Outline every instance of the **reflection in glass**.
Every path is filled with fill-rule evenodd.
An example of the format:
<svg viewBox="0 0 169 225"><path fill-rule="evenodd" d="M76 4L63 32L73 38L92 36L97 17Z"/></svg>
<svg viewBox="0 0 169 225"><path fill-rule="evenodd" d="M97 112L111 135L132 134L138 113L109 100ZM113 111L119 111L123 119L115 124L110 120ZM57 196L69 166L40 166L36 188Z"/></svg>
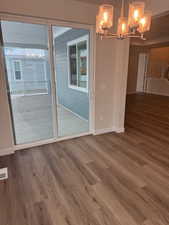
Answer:
<svg viewBox="0 0 169 225"><path fill-rule="evenodd" d="M77 47L78 51L78 86L84 88L88 87L87 86L87 45L86 41L85 41L78 43Z"/></svg>
<svg viewBox="0 0 169 225"><path fill-rule="evenodd" d="M77 29L57 26L53 26L53 35L55 54L55 66L57 86L56 90L57 100L57 109L58 131L58 136L61 137L68 136L77 135L89 132L89 108L88 81L88 59L89 51L88 47L89 37L89 31L84 29Z"/></svg>
<svg viewBox="0 0 169 225"><path fill-rule="evenodd" d="M70 81L71 85L77 85L77 66L76 51L76 45L72 45L74 46L70 46L69 49L69 53L70 69Z"/></svg>
<svg viewBox="0 0 169 225"><path fill-rule="evenodd" d="M53 121L52 106L51 83L51 76L49 63L48 44L48 27L44 25L31 24L16 22L2 21L1 23L4 48L5 63L6 67L10 101L12 113L13 126L16 144L30 143L51 138L53 138Z"/></svg>

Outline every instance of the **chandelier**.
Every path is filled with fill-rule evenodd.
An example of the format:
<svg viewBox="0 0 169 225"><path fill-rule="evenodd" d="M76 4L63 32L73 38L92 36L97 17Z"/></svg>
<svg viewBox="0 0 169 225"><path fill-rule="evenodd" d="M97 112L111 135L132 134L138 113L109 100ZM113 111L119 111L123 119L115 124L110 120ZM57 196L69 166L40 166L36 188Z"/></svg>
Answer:
<svg viewBox="0 0 169 225"><path fill-rule="evenodd" d="M108 4L104 4L99 7L99 11L97 16L96 17L96 33L102 38L116 38L122 40L126 38L139 38L143 40L145 40L144 35L144 33L150 30L151 23L151 19L152 15L150 11L145 11L145 3L140 1L136 1L129 4L129 10L128 17L127 19L124 15L124 0L122 0L121 14L119 18L118 19L117 28L117 32L112 34L111 29L113 26L113 12L114 8L112 5Z"/></svg>

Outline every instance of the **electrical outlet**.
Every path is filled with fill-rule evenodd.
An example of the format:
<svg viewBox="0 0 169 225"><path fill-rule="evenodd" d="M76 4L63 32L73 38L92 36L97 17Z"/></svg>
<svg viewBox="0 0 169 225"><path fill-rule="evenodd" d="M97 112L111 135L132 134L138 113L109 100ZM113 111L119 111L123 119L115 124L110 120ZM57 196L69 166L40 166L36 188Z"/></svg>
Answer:
<svg viewBox="0 0 169 225"><path fill-rule="evenodd" d="M8 168L1 168L0 171L0 180L3 180L8 179Z"/></svg>

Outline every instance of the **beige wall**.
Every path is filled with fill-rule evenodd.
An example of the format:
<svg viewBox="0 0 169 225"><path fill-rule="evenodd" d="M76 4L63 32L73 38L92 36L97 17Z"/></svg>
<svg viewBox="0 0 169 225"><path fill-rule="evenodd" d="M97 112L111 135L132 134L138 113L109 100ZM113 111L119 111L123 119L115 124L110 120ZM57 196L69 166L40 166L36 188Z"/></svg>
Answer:
<svg viewBox="0 0 169 225"><path fill-rule="evenodd" d="M114 40L96 40L96 62L95 93L95 121L94 125L95 133L97 133L114 130L119 131L123 131L124 127L124 118L126 90L127 69L128 63L128 55L129 41L119 41L112 39ZM0 6L0 11L26 15L52 18L70 21L82 22L88 24L95 24L95 19L97 8L96 6L71 0L47 0L49 1L32 0L28 1L24 0L5 0ZM4 142L0 142L0 151L5 148L12 146L9 120L9 112L6 113L5 123L0 128L2 134L4 129L8 130L5 135ZM1 92L3 100L3 107L0 107L0 115L4 115L4 110L7 110L7 101Z"/></svg>
<svg viewBox="0 0 169 225"><path fill-rule="evenodd" d="M77 1L71 0L41 0L43 1L37 0L28 0L30 1L24 0L2 0L1 4L0 5L0 11L2 12L6 12L20 14L39 17L53 18L55 19L71 21L86 23L94 24L95 20L95 15L97 10L97 6L93 4L89 4Z"/></svg>
<svg viewBox="0 0 169 225"><path fill-rule="evenodd" d="M151 77L147 79L147 88L146 92L149 93L160 95L167 96L169 96L169 81L167 79L161 78L161 79L153 77Z"/></svg>
<svg viewBox="0 0 169 225"><path fill-rule="evenodd" d="M129 50L129 40L127 39L122 41L116 40L115 41L116 50L115 67L114 79L113 94L114 101L113 108L113 125L114 125L117 132L122 132L124 128L125 109L126 103L126 96L127 80L128 70Z"/></svg>
<svg viewBox="0 0 169 225"><path fill-rule="evenodd" d="M149 77L147 81L147 86L146 90L148 93L152 93L162 95L169 96L169 86L168 73L165 71L168 71L169 61L169 47L161 47L157 48L154 48L150 49L149 59L148 70L148 75Z"/></svg>
<svg viewBox="0 0 169 225"><path fill-rule="evenodd" d="M164 71L165 71L169 64L169 47L162 47L160 48L154 48L150 49L149 59L148 68L148 75L150 76L159 78L163 76Z"/></svg>
<svg viewBox="0 0 169 225"><path fill-rule="evenodd" d="M167 0L145 0L147 7L147 9L151 10L153 13L153 15L156 15L165 12L163 11L168 11L169 9L169 1Z"/></svg>
<svg viewBox="0 0 169 225"><path fill-rule="evenodd" d="M137 92L136 91L137 81L138 65L139 55L141 53L148 53L149 55L149 61L147 71L147 76L151 77L151 79L148 79L147 92L152 93L168 95L169 91L169 82L164 80L159 81L158 77L159 78L165 78L164 71L168 68L169 62L169 47L164 47L154 48L148 49L150 48L135 46L131 46L130 49L129 58L128 79L127 88L127 92L128 94Z"/></svg>
<svg viewBox="0 0 169 225"><path fill-rule="evenodd" d="M97 40L96 45L96 64L95 85L95 97L96 95L95 102L95 119L96 123L95 125L95 129L100 131L100 133L102 129L112 129L113 127L113 109L112 107L114 102L113 101L113 91L114 85L113 78L114 80L115 60L115 42L111 40Z"/></svg>

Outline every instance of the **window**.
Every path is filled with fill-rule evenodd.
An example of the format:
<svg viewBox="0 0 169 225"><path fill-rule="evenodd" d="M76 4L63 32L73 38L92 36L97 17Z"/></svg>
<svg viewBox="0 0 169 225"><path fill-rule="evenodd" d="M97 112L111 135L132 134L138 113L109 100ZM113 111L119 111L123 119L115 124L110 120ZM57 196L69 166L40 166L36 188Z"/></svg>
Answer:
<svg viewBox="0 0 169 225"><path fill-rule="evenodd" d="M13 61L14 67L14 78L16 81L20 81L22 79L21 68L21 61L20 61L16 60L18 61Z"/></svg>
<svg viewBox="0 0 169 225"><path fill-rule="evenodd" d="M80 38L79 38L67 43L68 49L68 53L69 71L69 87L78 90L87 92L88 90L88 35L87 35Z"/></svg>

